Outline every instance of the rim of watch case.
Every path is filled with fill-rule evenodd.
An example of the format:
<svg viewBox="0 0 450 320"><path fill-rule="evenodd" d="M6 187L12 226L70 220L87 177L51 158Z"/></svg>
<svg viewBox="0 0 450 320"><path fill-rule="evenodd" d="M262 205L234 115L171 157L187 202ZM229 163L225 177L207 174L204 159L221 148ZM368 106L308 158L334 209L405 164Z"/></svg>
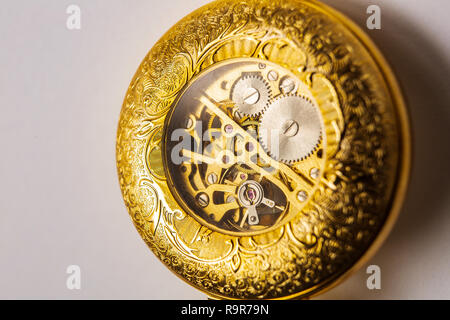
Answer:
<svg viewBox="0 0 450 320"><path fill-rule="evenodd" d="M390 66L374 43L355 23L338 11L316 0L256 1L216 0L198 9L181 20L161 38L142 62L131 83L124 101L118 128L116 155L120 186L129 213L140 235L155 254L175 275L214 299L293 299L313 297L338 285L367 262L380 247L392 229L400 212L407 190L411 168L411 136L409 116L401 89ZM351 43L357 54L364 54L371 60L363 62L380 74L370 78L375 88L389 95L397 140L396 145L397 156L389 160L395 162L395 173L391 177L391 189L383 206L385 211L366 244L361 246L353 256L334 272L321 277L322 268L309 278L305 275L299 280L301 284L286 286L280 281L295 281L277 273L276 267L270 268L270 281L266 272L259 278L250 271L242 272L243 265L248 258L244 249L240 252L236 247L242 239L253 239L254 234L222 234L216 229L187 213L180 204L180 200L170 189L164 176L167 172L167 167L162 160L165 146L164 138L167 125L166 115L171 113L179 98L189 84L221 61L204 60L198 65L183 70L185 61L193 62L192 53L200 54L190 46L191 39L179 39L185 27L195 26L194 19L204 18L207 23L215 23L214 17L206 17L206 11L234 10L238 4L261 13L277 6L308 14L315 14L330 24L332 29L340 26L346 40ZM216 259L209 260L196 254L200 247L191 248L186 238L202 241L199 235L206 228L206 232L216 233L222 244L214 243L219 250L224 250L226 240L235 245L231 255L223 254ZM238 38L243 26L236 26L234 21L217 37L230 32ZM252 285L261 280L272 282L269 289L260 291ZM256 58L240 53L236 56L226 57L223 61L230 61L234 58ZM186 236L186 229L197 227L195 235ZM162 88L177 88L176 92L162 92ZM176 225L183 219L193 220L185 225ZM198 45L207 47L214 37ZM245 280L244 274L257 280ZM272 228L259 234L274 232ZM226 274L220 268L232 270ZM296 273L307 272L306 267ZM269 25L275 30L279 30L278 26ZM366 183L361 192L367 192ZM267 58L268 62L281 63ZM285 39L293 40L284 33ZM155 63L156 55L161 55ZM235 27L240 31L229 30ZM175 49L177 56L170 51ZM233 272L238 275L234 279ZM330 251L328 257L334 254ZM152 156L153 152L159 156Z"/></svg>
<svg viewBox="0 0 450 320"><path fill-rule="evenodd" d="M344 281L372 258L387 238L394 227L402 208L407 193L412 167L412 140L409 111L399 82L394 73L392 68L379 49L366 33L350 19L340 12L317 1L313 0L314 3L323 10L326 10L333 14L340 22L351 30L372 55L382 72L387 83L396 106L398 124L400 128L400 157L397 183L390 207L390 212L382 228L368 249L354 265L327 287L323 287L315 291L312 296L316 296L335 287Z"/></svg>

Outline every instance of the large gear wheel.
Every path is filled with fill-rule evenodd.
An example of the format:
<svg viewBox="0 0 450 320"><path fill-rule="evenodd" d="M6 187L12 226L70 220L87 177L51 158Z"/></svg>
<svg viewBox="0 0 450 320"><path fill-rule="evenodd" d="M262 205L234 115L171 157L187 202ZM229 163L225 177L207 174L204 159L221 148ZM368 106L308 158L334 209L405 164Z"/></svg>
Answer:
<svg viewBox="0 0 450 320"><path fill-rule="evenodd" d="M322 137L322 123L319 109L307 98L295 95L285 95L277 98L269 105L268 109L262 116L260 120L259 135L259 140L263 147L270 156L276 160L289 164L303 160L309 156L317 149Z"/></svg>
<svg viewBox="0 0 450 320"><path fill-rule="evenodd" d="M244 75L235 82L231 90L231 100L235 103L240 114L247 116L255 117L261 115L266 109L269 103L271 96L271 90L269 84L259 75Z"/></svg>

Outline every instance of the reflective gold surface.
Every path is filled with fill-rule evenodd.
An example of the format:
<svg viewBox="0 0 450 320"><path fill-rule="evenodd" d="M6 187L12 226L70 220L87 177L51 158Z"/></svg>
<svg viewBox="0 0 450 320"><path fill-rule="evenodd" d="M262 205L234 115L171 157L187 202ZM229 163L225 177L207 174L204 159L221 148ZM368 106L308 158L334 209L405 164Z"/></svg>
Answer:
<svg viewBox="0 0 450 320"><path fill-rule="evenodd" d="M164 166L167 172L168 184L178 203L203 225L220 232L240 236L248 236L270 231L280 227L298 214L318 188L324 170L327 157L332 157L343 128L342 114L334 91L316 87L325 80L314 76L314 86L309 86L300 80L312 76L298 71L296 75L281 67L266 60L245 58L247 59L230 59L210 67L193 80L182 93L167 116L163 147ZM293 153L298 160L285 163L273 155L280 152L273 147L271 153L262 141L272 141L262 135L274 136L280 144L285 134L265 128L272 122L275 129L281 128L293 118L298 119L290 126L296 125L289 134L292 142L284 141L286 145L282 157ZM252 105L239 105L231 99L239 100L239 86L247 82L258 88L254 93L258 95ZM253 208L245 199L244 189L261 196ZM311 121L299 114L298 108L306 108L303 113L314 116L317 112L317 127L308 128ZM298 151L308 134L316 134L306 152ZM289 95L285 91L286 79L292 80ZM259 114L252 114L253 110L259 110L258 102L266 104ZM294 110L288 110L285 101L292 101ZM276 118L287 111L288 121ZM320 109L315 96L320 97ZM265 95L263 90L271 93Z"/></svg>
<svg viewBox="0 0 450 320"><path fill-rule="evenodd" d="M410 165L410 142L408 118L398 85L385 61L367 37L345 18L316 1L234 1L218 0L196 11L182 20L154 46L137 71L126 96L119 124L117 143L117 162L120 182L126 205L140 235L163 263L184 280L215 298L243 299L248 298L280 299L309 297L335 285L369 258L379 246L390 230L399 211L407 185ZM294 77L297 84L295 94L304 97L320 112L323 133L319 144L298 159L287 150L288 162L273 156L261 142L245 132L246 125L232 115L239 101L233 101L230 87L221 97L220 87L226 77L237 79L245 72L265 62L266 66L257 72L270 84L269 70L276 70L281 78L286 75ZM241 155L251 157L253 151L263 162L276 168L276 173L265 174L259 162L245 161L247 176L234 175L229 180L225 173L235 165L205 161L203 173L196 176L175 166L167 156L174 146L170 144L171 124L178 128L177 115L187 111L198 121L206 111L205 122L218 116L220 125L214 129L223 130L228 125L259 148ZM267 181L281 191L279 215L271 215L266 224L250 225L243 201L225 202L227 196L239 197L239 187L250 177L259 181ZM224 194L218 204L196 207L195 201L202 192L211 199L215 190ZM197 104L187 103L188 109L183 109L183 99L188 97L190 88L201 88ZM224 66L231 65L230 70L211 81L204 81L210 73ZM246 117L258 128L265 123L259 119L271 108ZM271 89L274 98L285 94L277 81ZM213 171L225 180L213 179L209 186L205 182ZM218 152L225 150L226 140L216 144ZM226 212L240 209L227 219ZM193 156L208 160L205 153ZM231 220L237 227L226 227ZM312 169L318 169L318 174L311 175Z"/></svg>

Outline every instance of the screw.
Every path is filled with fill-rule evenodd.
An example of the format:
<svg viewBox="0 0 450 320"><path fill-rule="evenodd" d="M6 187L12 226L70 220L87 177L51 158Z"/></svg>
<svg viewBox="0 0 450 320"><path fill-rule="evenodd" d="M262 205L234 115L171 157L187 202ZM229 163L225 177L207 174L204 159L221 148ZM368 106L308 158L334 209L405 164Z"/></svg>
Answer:
<svg viewBox="0 0 450 320"><path fill-rule="evenodd" d="M250 218L251 222L256 222L256 218L257 217L253 216Z"/></svg>
<svg viewBox="0 0 450 320"><path fill-rule="evenodd" d="M226 125L224 129L227 134L231 134L233 131L233 126L229 124L227 125Z"/></svg>
<svg viewBox="0 0 450 320"><path fill-rule="evenodd" d="M265 69L266 67L266 65L262 63L259 63L259 68L261 69Z"/></svg>
<svg viewBox="0 0 450 320"><path fill-rule="evenodd" d="M283 79L280 85L280 88L283 93L284 94L288 94L295 90L295 83L293 79L289 78L284 78L286 79Z"/></svg>
<svg viewBox="0 0 450 320"><path fill-rule="evenodd" d="M234 196L231 196L231 195L227 197L226 202L227 203L231 203L235 201L235 200Z"/></svg>
<svg viewBox="0 0 450 320"><path fill-rule="evenodd" d="M212 173L210 174L209 174L207 179L208 183L212 185L212 184L216 184L218 180L218 178L217 174L213 173Z"/></svg>
<svg viewBox="0 0 450 320"><path fill-rule="evenodd" d="M223 155L222 161L224 164L228 164L230 161L229 157L225 155L224 157Z"/></svg>
<svg viewBox="0 0 450 320"><path fill-rule="evenodd" d="M318 178L320 174L320 170L317 168L313 168L312 170L311 168L310 176L314 179L318 179Z"/></svg>
<svg viewBox="0 0 450 320"><path fill-rule="evenodd" d="M306 192L304 191L300 191L297 196L298 200L301 202L305 202L308 196Z"/></svg>
<svg viewBox="0 0 450 320"><path fill-rule="evenodd" d="M197 200L200 206L203 207L207 207L209 203L209 198L207 194L203 193L202 193L198 196Z"/></svg>
<svg viewBox="0 0 450 320"><path fill-rule="evenodd" d="M251 105L255 104L259 101L260 97L260 94L258 90L254 88L251 87L246 89L245 95L244 102L249 105Z"/></svg>
<svg viewBox="0 0 450 320"><path fill-rule="evenodd" d="M287 120L283 126L283 132L287 137L291 137L296 136L299 130L299 125L296 121L292 120Z"/></svg>
<svg viewBox="0 0 450 320"><path fill-rule="evenodd" d="M268 79L271 81L277 81L279 76L277 72L273 70L269 72L268 75Z"/></svg>
<svg viewBox="0 0 450 320"><path fill-rule="evenodd" d="M249 143L246 144L246 149L248 152L252 152L254 150L254 146L253 144L249 142Z"/></svg>

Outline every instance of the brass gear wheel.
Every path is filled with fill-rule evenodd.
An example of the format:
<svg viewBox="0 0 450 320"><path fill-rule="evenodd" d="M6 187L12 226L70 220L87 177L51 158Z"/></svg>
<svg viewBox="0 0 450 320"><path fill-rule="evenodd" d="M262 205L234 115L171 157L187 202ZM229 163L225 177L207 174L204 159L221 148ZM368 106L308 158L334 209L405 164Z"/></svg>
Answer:
<svg viewBox="0 0 450 320"><path fill-rule="evenodd" d="M322 124L320 112L313 102L308 98L296 95L284 95L278 97L270 103L268 109L262 116L260 120L259 135L259 141L267 153L276 160L289 164L295 163L305 159L311 155L316 150L322 138Z"/></svg>
<svg viewBox="0 0 450 320"><path fill-rule="evenodd" d="M256 117L261 115L266 109L271 98L271 90L269 84L259 75L244 75L236 81L231 90L231 100L235 103L239 113L245 116Z"/></svg>

